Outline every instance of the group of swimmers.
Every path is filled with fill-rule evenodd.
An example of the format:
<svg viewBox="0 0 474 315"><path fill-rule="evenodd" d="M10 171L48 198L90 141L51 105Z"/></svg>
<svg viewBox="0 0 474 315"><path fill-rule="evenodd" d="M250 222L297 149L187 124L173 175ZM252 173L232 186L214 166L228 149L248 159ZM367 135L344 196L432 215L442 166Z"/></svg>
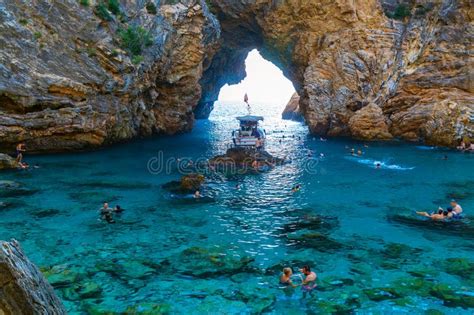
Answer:
<svg viewBox="0 0 474 315"><path fill-rule="evenodd" d="M116 207L114 208L110 208L108 203L104 201L102 208L101 207L99 211L100 213L100 219L105 221L108 223L115 223L114 216L114 215L118 215L122 213L124 210L120 205L116 205Z"/></svg>
<svg viewBox="0 0 474 315"><path fill-rule="evenodd" d="M460 219L462 215L463 210L461 206L454 200L451 200L450 204L450 208L449 206L445 211L443 208L439 207L437 211L430 214L422 211L416 212L417 214L422 216L427 217L433 220L440 221L451 219Z"/></svg>
<svg viewBox="0 0 474 315"><path fill-rule="evenodd" d="M292 280L293 272L291 268L289 267L284 268L279 280L280 285L287 287L297 288L297 287L301 286L303 292L303 296L305 296L309 293L311 295L313 294L313 290L317 287L316 280L318 275L313 271L311 269L308 265L306 265L299 269L302 275L299 275L302 282L295 284Z"/></svg>
<svg viewBox="0 0 474 315"><path fill-rule="evenodd" d="M470 143L469 141L462 141L460 145L456 148L459 150L463 152L474 152L474 143Z"/></svg>

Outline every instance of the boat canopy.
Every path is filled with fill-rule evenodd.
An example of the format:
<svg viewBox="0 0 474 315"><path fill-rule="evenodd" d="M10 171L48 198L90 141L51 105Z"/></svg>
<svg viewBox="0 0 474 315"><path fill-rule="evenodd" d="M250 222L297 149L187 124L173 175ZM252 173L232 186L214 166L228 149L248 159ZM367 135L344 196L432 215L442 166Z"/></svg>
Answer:
<svg viewBox="0 0 474 315"><path fill-rule="evenodd" d="M245 115L247 116L240 116L235 118L241 122L241 123L245 122L249 122L258 123L258 121L262 121L265 119L261 116Z"/></svg>

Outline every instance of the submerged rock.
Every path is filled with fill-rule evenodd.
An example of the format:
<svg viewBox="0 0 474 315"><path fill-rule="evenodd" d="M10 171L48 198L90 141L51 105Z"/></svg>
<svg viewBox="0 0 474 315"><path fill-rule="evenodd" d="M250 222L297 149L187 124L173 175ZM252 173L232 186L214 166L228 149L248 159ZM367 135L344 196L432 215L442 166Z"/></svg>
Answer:
<svg viewBox="0 0 474 315"><path fill-rule="evenodd" d="M442 264L443 268L447 273L451 274L456 275L464 279L469 279L474 280L474 261L466 258L449 258L444 260Z"/></svg>
<svg viewBox="0 0 474 315"><path fill-rule="evenodd" d="M389 215L388 220L395 223L413 227L430 231L434 231L438 233L442 233L451 236L456 236L470 239L474 239L474 221L468 217L464 219L460 220L438 221L430 220L413 215L400 215Z"/></svg>
<svg viewBox="0 0 474 315"><path fill-rule="evenodd" d="M224 249L212 248L192 247L187 249L186 249L176 256L171 257L169 258L171 266L179 273L196 277L201 278L225 275L230 275L245 271L248 266L254 259L246 256L240 255L237 258L234 253L230 254Z"/></svg>
<svg viewBox="0 0 474 315"><path fill-rule="evenodd" d="M467 293L459 292L459 290L454 290L451 286L444 284L438 284L431 287L430 294L435 297L442 300L444 305L451 307L461 307L467 309L474 307L474 295Z"/></svg>
<svg viewBox="0 0 474 315"><path fill-rule="evenodd" d="M16 241L6 242L0 241L0 313L13 314L55 314L59 315L66 314L66 310L50 285L45 279L37 267L31 263L25 255Z"/></svg>
<svg viewBox="0 0 474 315"><path fill-rule="evenodd" d="M335 240L325 234L304 230L288 234L287 235L287 239L297 247L300 248L313 248L319 251L324 252L333 252L339 250L347 246L340 242Z"/></svg>

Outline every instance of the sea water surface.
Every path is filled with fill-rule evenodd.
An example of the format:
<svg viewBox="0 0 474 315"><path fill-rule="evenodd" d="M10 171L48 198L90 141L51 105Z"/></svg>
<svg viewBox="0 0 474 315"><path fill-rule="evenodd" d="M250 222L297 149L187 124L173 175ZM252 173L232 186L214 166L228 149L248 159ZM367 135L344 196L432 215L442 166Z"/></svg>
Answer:
<svg viewBox="0 0 474 315"><path fill-rule="evenodd" d="M206 159L225 152L231 141L231 131L238 126L235 116L246 113L246 108L240 104L217 104L209 120L198 121L191 133L170 137L153 137L105 148L92 152L34 156L26 155L26 160L39 168L0 173L0 240L18 239L28 256L45 274L71 314L129 313L134 314L258 314L348 314L473 314L474 292L474 234L472 222L467 219L454 225L434 225L415 217L414 210L434 211L439 206L446 207L452 198L458 199L467 215L474 215L474 156L444 149L400 142L364 143L341 139L320 140L311 136L303 124L279 119L282 108L270 104L253 106L252 113L266 117L263 125L268 134L267 150L276 156L285 157L291 162L265 173L240 176L210 175L202 193L213 198L203 201L174 199L160 186L181 177L172 159ZM296 275L303 264L310 265L318 275L318 287L312 294L304 297L300 289L282 288L277 284L282 267L292 267ZM127 209L113 224L98 221L98 210L104 201ZM169 161L169 170L150 169L150 161ZM349 148L363 151L362 156L350 156ZM303 188L292 194L291 188L298 183ZM377 161L381 163L379 170L374 166Z"/></svg>

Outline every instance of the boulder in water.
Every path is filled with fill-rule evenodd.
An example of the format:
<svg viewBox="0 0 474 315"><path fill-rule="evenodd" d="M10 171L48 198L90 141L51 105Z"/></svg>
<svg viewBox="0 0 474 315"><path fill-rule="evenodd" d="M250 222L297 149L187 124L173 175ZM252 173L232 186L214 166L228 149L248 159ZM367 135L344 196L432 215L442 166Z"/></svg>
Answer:
<svg viewBox="0 0 474 315"><path fill-rule="evenodd" d="M196 192L196 191L201 189L201 187L205 180L204 176L200 174L193 173L188 175L183 176L179 181L172 181L163 185L163 188L173 193L180 194L191 194Z"/></svg>
<svg viewBox="0 0 474 315"><path fill-rule="evenodd" d="M277 165L281 165L284 163L284 159L275 157L266 151L252 148L247 148L235 147L227 150L226 154L217 156L209 160L209 165L213 168L219 171L223 171L233 173L239 173L244 174L250 172L256 172L268 170Z"/></svg>
<svg viewBox="0 0 474 315"><path fill-rule="evenodd" d="M0 153L0 170L13 169L17 168L18 166L18 164L16 160L10 156L6 154Z"/></svg>

